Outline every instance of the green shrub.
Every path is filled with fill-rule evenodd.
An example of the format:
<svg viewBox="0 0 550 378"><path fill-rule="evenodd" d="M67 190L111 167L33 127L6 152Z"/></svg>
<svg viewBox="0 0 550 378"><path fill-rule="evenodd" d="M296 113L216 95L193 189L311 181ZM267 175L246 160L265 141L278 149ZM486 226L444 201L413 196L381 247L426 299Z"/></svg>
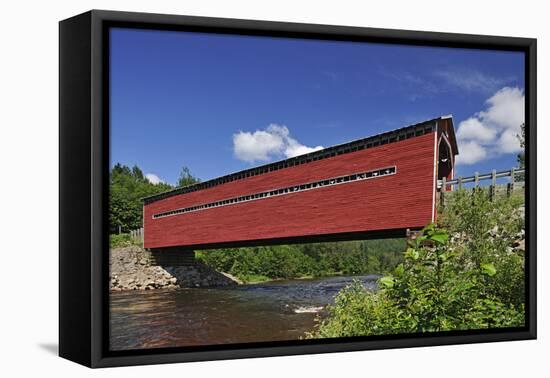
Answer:
<svg viewBox="0 0 550 378"><path fill-rule="evenodd" d="M483 190L464 191L453 193L452 199L441 215L440 221L447 229L431 224L424 228L403 254L404 260L388 275L379 279L379 290L375 292L367 291L358 281L344 289L337 295L333 304L327 307L327 316L318 323L316 330L306 335L312 338L443 331L523 326L525 321L524 258L522 250L510 249L514 239L524 226L524 221L518 210L521 205L521 199L515 198L490 201L487 192Z"/></svg>
<svg viewBox="0 0 550 378"><path fill-rule="evenodd" d="M383 334L399 333L406 330L401 329L401 325L405 324L404 320L397 318L392 303L386 296L368 291L359 280L354 282L339 292L335 299L333 304L328 306L328 316L315 331L306 334L306 338L323 338L338 337L363 336Z"/></svg>
<svg viewBox="0 0 550 378"><path fill-rule="evenodd" d="M130 234L114 234L110 235L110 248L117 248L127 246L129 246L133 244Z"/></svg>
<svg viewBox="0 0 550 378"><path fill-rule="evenodd" d="M478 268L485 263L490 263L495 266L496 274L488 284L487 291L505 303L513 304L517 309L524 301L525 292L524 277L524 253L520 250L511 251L511 247L519 234L525 227L524 215L520 214L520 210L524 205L524 196L514 196L510 198L501 198L492 202L487 191L479 188L472 191L460 190L453 193L448 204L442 212L440 223L450 231L453 240L449 247L457 254L459 266L467 266L472 263Z"/></svg>

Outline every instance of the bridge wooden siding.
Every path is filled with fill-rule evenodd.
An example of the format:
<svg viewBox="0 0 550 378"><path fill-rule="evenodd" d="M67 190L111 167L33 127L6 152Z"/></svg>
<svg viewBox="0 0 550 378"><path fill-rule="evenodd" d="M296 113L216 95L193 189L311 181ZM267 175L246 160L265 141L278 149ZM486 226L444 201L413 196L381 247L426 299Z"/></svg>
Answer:
<svg viewBox="0 0 550 378"><path fill-rule="evenodd" d="M406 228L421 228L434 219L435 214L438 141L438 127L422 135L281 169L187 193L171 195L147 202L144 206L144 247L151 249L160 249L173 247L196 248L212 248L244 243L261 244L297 240L305 241L318 239L323 236L330 237L376 234L391 231L405 233ZM373 170L395 166L396 174L266 198L169 216L154 218L159 214L172 210L269 190Z"/></svg>

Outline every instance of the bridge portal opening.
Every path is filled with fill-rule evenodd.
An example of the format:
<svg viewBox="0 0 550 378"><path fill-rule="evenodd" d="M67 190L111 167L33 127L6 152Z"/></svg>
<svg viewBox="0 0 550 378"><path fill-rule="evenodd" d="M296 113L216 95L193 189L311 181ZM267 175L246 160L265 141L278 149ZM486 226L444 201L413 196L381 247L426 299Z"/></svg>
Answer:
<svg viewBox="0 0 550 378"><path fill-rule="evenodd" d="M441 138L438 148L438 167L437 171L438 173L437 177L439 181L444 178L448 180L452 179L453 173L453 156L450 144L445 138Z"/></svg>

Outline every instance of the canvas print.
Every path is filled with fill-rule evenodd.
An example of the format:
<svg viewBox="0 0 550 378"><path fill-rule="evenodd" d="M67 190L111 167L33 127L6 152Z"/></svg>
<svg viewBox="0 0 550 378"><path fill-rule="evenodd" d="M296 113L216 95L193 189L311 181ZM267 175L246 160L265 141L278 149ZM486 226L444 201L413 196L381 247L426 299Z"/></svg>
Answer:
<svg viewBox="0 0 550 378"><path fill-rule="evenodd" d="M375 336L420 335L523 328L525 324L525 263L528 252L525 241L525 53L506 51L140 29L111 28L109 38L109 122L110 126L109 181L109 346L112 351L362 338Z"/></svg>

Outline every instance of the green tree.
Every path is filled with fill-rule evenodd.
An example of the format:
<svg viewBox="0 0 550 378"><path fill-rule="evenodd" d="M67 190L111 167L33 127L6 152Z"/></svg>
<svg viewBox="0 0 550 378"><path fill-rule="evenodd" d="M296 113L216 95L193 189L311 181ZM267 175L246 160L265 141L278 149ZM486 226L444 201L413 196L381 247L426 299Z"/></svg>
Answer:
<svg viewBox="0 0 550 378"><path fill-rule="evenodd" d="M517 155L517 160L520 168L525 168L525 123L523 123L520 128L520 134L516 135L519 140L521 149L523 150ZM521 174L516 174L515 180L518 181L524 181L525 179L525 174L523 173L519 173Z"/></svg>
<svg viewBox="0 0 550 378"><path fill-rule="evenodd" d="M200 182L200 179L197 178L192 175L190 169L185 166L181 168L180 174L177 183L177 187L182 187L192 185Z"/></svg>
<svg viewBox="0 0 550 378"><path fill-rule="evenodd" d="M391 270L403 260L402 253L405 247L405 239L388 239L382 240L318 243L254 247L198 251L197 257L207 264L217 270L231 273L244 281L257 278L268 279L294 278L308 276L325 276L342 274L352 275L387 272ZM381 256L388 256L385 260ZM384 266L380 261L384 260Z"/></svg>
<svg viewBox="0 0 550 378"><path fill-rule="evenodd" d="M144 175L142 170L137 166L130 167L117 163L111 170L110 174L109 197L110 233L115 234L120 232L125 233L142 226L143 197L155 194L172 189L172 186L164 183L152 184Z"/></svg>
<svg viewBox="0 0 550 378"><path fill-rule="evenodd" d="M520 166L520 168L524 168L525 166L525 123L523 123L520 127L521 131L520 132L517 136L520 142L520 146L523 150L517 155L517 160Z"/></svg>

